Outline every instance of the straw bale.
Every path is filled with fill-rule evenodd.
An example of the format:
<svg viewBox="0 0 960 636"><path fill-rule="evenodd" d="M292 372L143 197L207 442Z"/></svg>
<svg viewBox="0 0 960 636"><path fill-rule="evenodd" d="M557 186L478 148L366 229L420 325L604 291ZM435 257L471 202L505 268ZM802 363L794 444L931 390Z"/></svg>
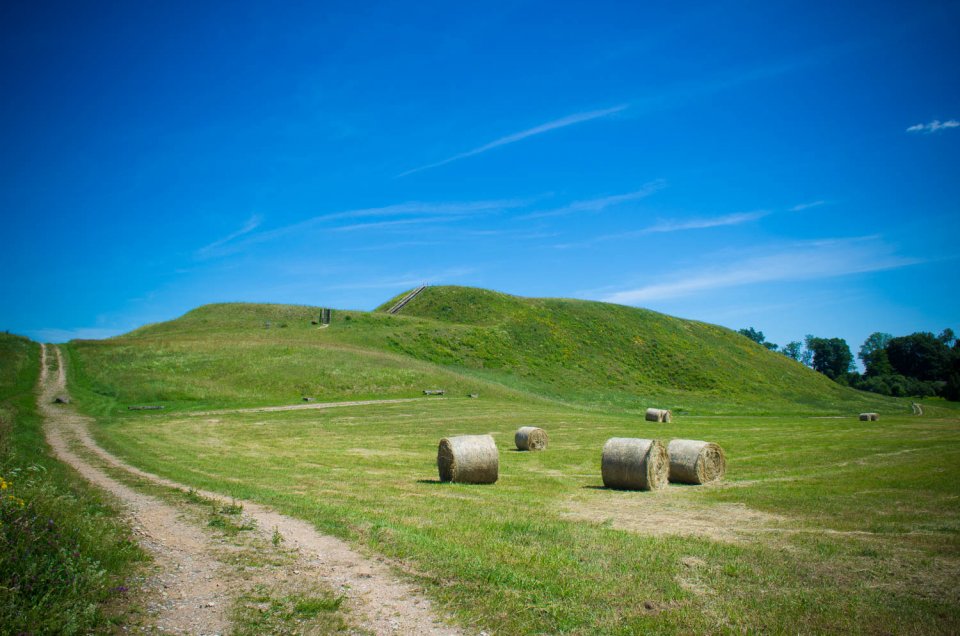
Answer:
<svg viewBox="0 0 960 636"><path fill-rule="evenodd" d="M714 443L696 440L674 439L666 446L669 457L669 481L677 483L702 484L721 479L724 475L726 466L725 455L721 447Z"/></svg>
<svg viewBox="0 0 960 636"><path fill-rule="evenodd" d="M653 422L663 422L670 423L672 414L669 410L653 408L647 408L645 415L645 420Z"/></svg>
<svg viewBox="0 0 960 636"><path fill-rule="evenodd" d="M526 426L518 429L515 434L515 442L517 449L522 450L538 451L545 449L548 443L548 437L545 431L541 428L530 426Z"/></svg>
<svg viewBox="0 0 960 636"><path fill-rule="evenodd" d="M441 482L474 483L479 484L494 483L498 480L499 459L497 447L493 437L489 435L463 435L441 439L438 449L437 462Z"/></svg>
<svg viewBox="0 0 960 636"><path fill-rule="evenodd" d="M879 421L879 413L862 413L858 416L860 421Z"/></svg>
<svg viewBox="0 0 960 636"><path fill-rule="evenodd" d="M664 487L668 482L669 460L666 449L659 440L628 438L610 438L603 447L601 471L604 485L609 488L632 490L655 490Z"/></svg>

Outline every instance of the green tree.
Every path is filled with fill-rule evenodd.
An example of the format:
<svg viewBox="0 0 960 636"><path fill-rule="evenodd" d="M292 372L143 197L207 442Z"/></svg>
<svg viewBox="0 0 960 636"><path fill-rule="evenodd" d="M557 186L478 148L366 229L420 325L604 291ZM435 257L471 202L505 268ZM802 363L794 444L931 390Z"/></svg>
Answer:
<svg viewBox="0 0 960 636"><path fill-rule="evenodd" d="M812 367L817 371L836 381L846 378L846 374L852 370L853 356L846 341L841 338L822 338L807 336L805 345L808 351L812 352Z"/></svg>
<svg viewBox="0 0 960 636"><path fill-rule="evenodd" d="M894 371L907 377L928 381L945 380L951 366L951 351L944 342L928 332L919 332L906 336L893 338L887 343L886 352Z"/></svg>
<svg viewBox="0 0 960 636"><path fill-rule="evenodd" d="M794 360L799 361L801 360L803 344L798 341L791 341L782 347L781 353Z"/></svg>
<svg viewBox="0 0 960 636"><path fill-rule="evenodd" d="M751 327L738 330L738 333L759 344L760 344L770 350L775 351L778 349L778 345L774 343L766 341L765 336L762 331L758 331Z"/></svg>
<svg viewBox="0 0 960 636"><path fill-rule="evenodd" d="M865 366L865 376L875 376L888 375L892 373L893 369L889 361L886 350L886 346L893 337L890 333L874 332L866 339L860 348L857 356Z"/></svg>

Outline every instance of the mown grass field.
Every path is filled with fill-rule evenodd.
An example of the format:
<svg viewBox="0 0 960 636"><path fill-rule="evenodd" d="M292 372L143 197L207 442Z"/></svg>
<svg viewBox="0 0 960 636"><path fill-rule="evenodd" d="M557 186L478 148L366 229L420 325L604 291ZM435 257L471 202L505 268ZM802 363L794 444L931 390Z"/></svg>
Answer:
<svg viewBox="0 0 960 636"><path fill-rule="evenodd" d="M909 402L862 394L842 387L727 330L635 310L571 301L523 301L476 290L438 289L411 304L411 317L339 311L327 330L309 324L317 308L261 305L223 305L200 308L184 317L103 342L73 342L67 349L78 406L99 418L96 436L107 448L142 468L191 485L264 502L391 560L469 629L513 633L955 633L960 630L960 488L960 412L943 402L930 406L923 417L909 417ZM672 486L655 494L602 489L599 467L602 443L613 436L706 439L723 445L729 460L728 478L717 486ZM436 448L441 436L491 432L500 447L500 482L490 486L442 484L437 481ZM424 388L445 388L448 396L405 403L290 412L200 415L204 409L299 403L304 394L325 401L418 396ZM540 454L512 451L516 427L534 424L550 432L550 447ZM645 406L673 407L677 421L667 425L641 421ZM126 404L161 403L167 410L127 412ZM880 422L858 422L862 409L882 412ZM623 348L639 339L644 351Z"/></svg>
<svg viewBox="0 0 960 636"><path fill-rule="evenodd" d="M790 417L688 418L669 425L646 424L631 416L600 415L550 406L497 401L448 399L402 404L311 411L187 417L146 415L104 422L97 435L109 449L151 471L194 485L265 502L394 560L466 624L505 633L631 633L784 632L955 633L960 626L960 509L956 484L960 478L960 427L956 418L886 418L880 422ZM727 481L715 487L672 486L654 493L603 490L599 472L600 448L612 436L703 438L724 446L730 461ZM436 444L444 435L492 432L500 449L501 477L495 486L475 486L437 483ZM511 451L513 430L531 422L548 429L552 442L545 453Z"/></svg>

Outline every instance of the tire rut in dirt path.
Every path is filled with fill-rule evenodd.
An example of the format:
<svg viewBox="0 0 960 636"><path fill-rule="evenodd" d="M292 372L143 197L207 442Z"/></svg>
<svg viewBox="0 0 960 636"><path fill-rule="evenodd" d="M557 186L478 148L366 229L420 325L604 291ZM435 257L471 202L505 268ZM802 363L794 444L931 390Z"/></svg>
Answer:
<svg viewBox="0 0 960 636"><path fill-rule="evenodd" d="M243 507L244 514L256 521L259 532L266 534L280 533L286 546L297 551L319 578L345 596L347 608L363 628L377 634L460 635L461 631L440 621L429 599L414 586L403 581L391 571L385 560L366 557L352 549L345 541L320 533L309 523L279 513L265 506L248 501L235 501ZM76 416L72 423L75 438L105 463L158 485L186 491L188 486L143 471L124 462L97 445L89 432L86 418ZM65 394L65 375L59 349L55 349L60 364L57 383L51 383L44 399L49 410L57 411L48 405L54 395ZM224 502L223 494L194 489L201 497Z"/></svg>
<svg viewBox="0 0 960 636"><path fill-rule="evenodd" d="M160 589L155 607L157 628L165 632L192 634L222 634L229 627L225 612L231 597L223 581L220 563L208 556L211 550L210 539L198 529L182 522L176 509L155 498L140 493L113 479L72 451L65 435L71 430L83 427L81 417L68 407L54 406L53 401L57 396L64 395L62 361L57 350L58 367L57 380L49 380L47 346L43 344L40 377L39 409L44 419L44 431L46 439L58 459L71 466L88 481L118 498L128 510L140 543L151 554L160 572L154 581Z"/></svg>

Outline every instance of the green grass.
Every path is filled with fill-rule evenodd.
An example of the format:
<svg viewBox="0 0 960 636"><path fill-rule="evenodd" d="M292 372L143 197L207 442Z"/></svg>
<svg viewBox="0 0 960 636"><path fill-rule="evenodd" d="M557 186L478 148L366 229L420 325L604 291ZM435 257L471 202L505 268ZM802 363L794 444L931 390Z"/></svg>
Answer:
<svg viewBox="0 0 960 636"><path fill-rule="evenodd" d="M503 633L565 633L588 634L766 632L956 633L960 628L960 601L952 583L960 577L960 518L955 485L960 477L960 412L953 403L933 402L923 418L908 417L908 402L853 391L723 328L636 309L581 301L520 298L464 288L429 288L399 314L335 311L329 329L311 325L318 308L278 305L212 305L108 341L76 341L67 348L78 407L98 417L97 439L130 462L183 483L273 505L369 551L387 556L462 624ZM612 436L709 439L723 445L730 461L728 478L721 487L671 487L659 493L615 492L601 488L598 459L604 441ZM501 480L491 487L440 484L435 471L436 444L443 435L492 432L501 450ZM445 388L448 399L311 411L192 416L189 411L299 402L304 395L326 400L414 397L429 388ZM513 430L531 423L548 429L552 443L544 454L511 451ZM672 407L677 422L669 425L645 423L638 416L646 406ZM127 412L127 404L163 404L167 410ZM881 422L858 422L857 411L880 411ZM297 609L288 598L283 613Z"/></svg>
<svg viewBox="0 0 960 636"><path fill-rule="evenodd" d="M122 619L138 561L146 558L130 535L130 529L116 520L117 510L66 468L48 456L36 407L34 389L39 368L39 346L25 339L4 334L0 336L0 479L5 487L0 492L0 623L3 633L44 633L73 634L110 631L114 622Z"/></svg>
<svg viewBox="0 0 960 636"><path fill-rule="evenodd" d="M960 477L960 430L957 419L887 418L878 423L797 417L681 418L667 428L624 415L604 415L553 405L475 400L448 401L326 411L248 414L210 417L123 418L105 421L97 434L109 448L147 469L193 485L264 502L393 560L463 622L505 633L845 632L950 633L960 628L960 604L950 582L960 575L960 519L955 485ZM598 451L611 436L708 438L723 445L731 461L724 487L672 486L659 493L615 492L601 488ZM492 432L500 447L501 478L493 487L437 483L435 447L441 435ZM543 454L511 451L513 430L530 422L548 429L551 445ZM701 533L683 534L707 521Z"/></svg>
<svg viewBox="0 0 960 636"><path fill-rule="evenodd" d="M584 301L518 298L488 291L453 287L430 287L398 314L335 311L330 327L322 330L311 324L320 308L288 305L224 304L203 306L174 321L145 327L124 336L103 341L76 341L69 346L79 386L95 394L97 404L109 414L133 403L162 404L172 410L291 403L310 396L323 401L417 396L429 388L445 388L451 396L478 393L488 397L559 402L594 409L640 410L655 404L679 413L706 414L847 413L870 410L886 413L909 413L908 402L846 389L782 355L773 353L728 329L629 307Z"/></svg>

